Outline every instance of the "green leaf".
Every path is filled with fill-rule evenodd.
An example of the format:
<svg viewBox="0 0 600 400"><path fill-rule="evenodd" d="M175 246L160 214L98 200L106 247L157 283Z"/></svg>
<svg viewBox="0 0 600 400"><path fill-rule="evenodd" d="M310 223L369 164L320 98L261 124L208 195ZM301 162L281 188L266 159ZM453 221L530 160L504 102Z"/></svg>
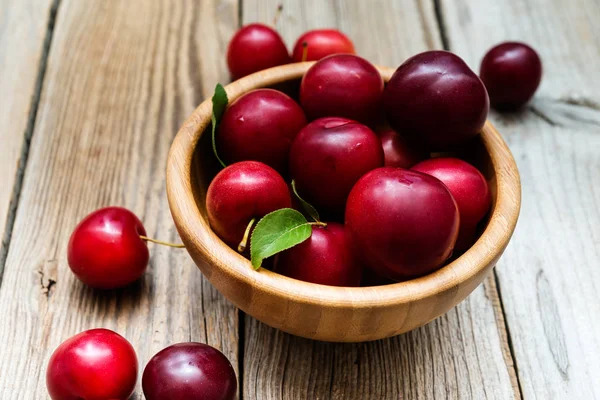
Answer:
<svg viewBox="0 0 600 400"><path fill-rule="evenodd" d="M251 249L250 247L251 261L254 269L259 269L264 259L290 248L304 241L310 237L312 232L312 227L301 213L291 208L284 208L270 213L263 217L257 224L251 236Z"/></svg>
<svg viewBox="0 0 600 400"><path fill-rule="evenodd" d="M225 89L219 82L215 88L214 94L212 98L212 143L213 151L217 159L222 166L226 168L226 164L222 161L217 152L216 145L216 130L222 116L228 104L228 98Z"/></svg>
<svg viewBox="0 0 600 400"><path fill-rule="evenodd" d="M292 180L291 184L292 186L293 192L298 199L301 203L303 207L306 212L314 221L319 222L320 218L319 214L315 208L309 203L302 198L298 193L296 187L295 180Z"/></svg>

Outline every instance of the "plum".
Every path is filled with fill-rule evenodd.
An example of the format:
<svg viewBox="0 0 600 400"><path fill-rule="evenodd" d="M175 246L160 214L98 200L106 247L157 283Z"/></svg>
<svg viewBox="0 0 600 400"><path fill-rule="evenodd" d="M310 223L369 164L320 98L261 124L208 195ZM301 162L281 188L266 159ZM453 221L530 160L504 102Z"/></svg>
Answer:
<svg viewBox="0 0 600 400"><path fill-rule="evenodd" d="M327 56L335 54L355 54L354 46L352 42L348 37L338 30L334 29L318 29L309 31L299 37L294 46L292 54L292 58L294 62L309 61L314 61L319 60ZM306 57L304 57L306 52Z"/></svg>
<svg viewBox="0 0 600 400"><path fill-rule="evenodd" d="M220 122L216 139L219 153L227 163L234 163L240 161L251 160L263 162L285 176L287 170L289 149L293 140L298 133L307 123L303 110L294 100L282 92L271 89L257 89L243 95L230 105L225 112Z"/></svg>
<svg viewBox="0 0 600 400"><path fill-rule="evenodd" d="M485 87L480 79L467 65L463 60L454 54L446 51L426 51L408 59L396 70L385 89L383 96L383 106L390 125L397 131L405 134L434 151L452 147L478 134L484 126L489 110L489 99Z"/></svg>
<svg viewBox="0 0 600 400"><path fill-rule="evenodd" d="M345 216L346 228L357 254L365 265L381 276L396 280L411 278L427 274L441 267L452 254L459 228L459 213L457 205L448 188L436 178L419 172L390 167L384 167L373 170L362 177L352 189L348 198Z"/></svg>
<svg viewBox="0 0 600 400"><path fill-rule="evenodd" d="M169 400L173 399L184 400L202 399L207 400L232 400L236 397L237 383L235 372L227 357L218 350L204 343L186 342L172 345L158 352L148 363L143 373L142 384L144 395L147 400Z"/></svg>
<svg viewBox="0 0 600 400"><path fill-rule="evenodd" d="M149 255L147 244L141 237L147 235L142 222L129 210L119 207L107 207L95 211L83 219L74 230L69 240L67 257L69 266L78 279L89 286L99 289L113 289L123 287L137 280L142 276L148 265Z"/></svg>
<svg viewBox="0 0 600 400"><path fill-rule="evenodd" d="M388 128L378 132L382 145L384 153L384 165L391 167L409 168L420 161L427 158L427 154L423 151L413 144L408 142L405 138L392 129Z"/></svg>
<svg viewBox="0 0 600 400"><path fill-rule="evenodd" d="M49 361L46 374L46 383L50 397L54 400L93 399L107 399L124 400L129 399L133 392L137 381L138 363L135 351L130 343L124 338L115 332L107 329L92 329L80 333L64 341L53 353Z"/></svg>
<svg viewBox="0 0 600 400"><path fill-rule="evenodd" d="M311 237L305 241L277 255L275 259L274 270L279 273L296 279L319 284L335 286L344 286L348 287L359 286L361 281L362 267L352 252L345 228L342 224L330 222L325 226L313 225Z"/></svg>
<svg viewBox="0 0 600 400"><path fill-rule="evenodd" d="M465 250L471 246L474 240L477 225L490 209L491 197L487 182L479 170L470 164L460 159L448 157L442 157L423 161L413 166L412 170L422 172L435 177L444 183L452 194L458 206L460 217L460 225L458 237L455 249L460 250Z"/></svg>
<svg viewBox="0 0 600 400"><path fill-rule="evenodd" d="M542 75L542 63L536 51L526 44L517 42L505 42L495 46L487 52L480 65L480 77L486 87L493 107L500 110L507 110L516 109L522 106L530 100L539 86Z"/></svg>
<svg viewBox="0 0 600 400"><path fill-rule="evenodd" d="M289 63L291 60L286 46L280 35L273 29L263 24L255 23L244 26L238 30L230 41L227 52L227 62L230 73L234 80L264 69Z"/></svg>
<svg viewBox="0 0 600 400"><path fill-rule="evenodd" d="M348 118L364 123L369 123L379 116L382 92L384 87L382 78L377 69L370 63L364 59L354 55L346 54L338 54L323 58L311 67L302 78L300 89L300 102L310 120L322 117L336 116Z"/></svg>
<svg viewBox="0 0 600 400"><path fill-rule="evenodd" d="M231 247L237 247L243 238L248 225L252 219L261 217L278 209L291 207L291 199L287 184L275 170L263 163L255 161L243 161L228 166L217 174L209 186L206 198L206 205L209 222L216 234Z"/></svg>
<svg viewBox="0 0 600 400"><path fill-rule="evenodd" d="M292 144L290 152L290 173L295 180L300 195L319 210L335 214L343 211L348 194L357 180L368 171L383 166L383 150L378 137L368 127L357 122L345 118L335 117L329 117L316 120L304 127L297 136Z"/></svg>

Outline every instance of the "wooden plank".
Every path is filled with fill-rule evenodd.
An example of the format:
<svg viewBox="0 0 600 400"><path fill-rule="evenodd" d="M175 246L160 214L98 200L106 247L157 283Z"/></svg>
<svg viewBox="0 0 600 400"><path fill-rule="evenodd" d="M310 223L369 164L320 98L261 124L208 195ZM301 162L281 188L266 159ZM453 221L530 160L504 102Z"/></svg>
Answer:
<svg viewBox="0 0 600 400"><path fill-rule="evenodd" d="M600 181L600 78L600 26L596 23L600 12L600 3L592 0L479 1L454 0L441 3L450 46L476 69L489 46L508 39L525 41L538 50L543 61L544 77L533 103L518 114L492 114L492 120L507 140L518 164L522 178L523 198L520 220L512 241L497 269L507 322L510 330L519 379L524 398L555 399L585 399L600 398L600 317L600 233L599 190L596 183Z"/></svg>
<svg viewBox="0 0 600 400"><path fill-rule="evenodd" d="M52 2L51 0L26 0L20 1L0 0L0 150L2 155L0 162L0 237L3 242L0 251L0 279L2 274L2 269L10 228L6 231L7 220L11 225L17 198L13 199L13 206L11 211L11 200L14 196L15 182L20 182L24 162L23 155L26 148L25 138L29 135L28 126L39 89L36 84L44 51L44 40L46 36Z"/></svg>
<svg viewBox="0 0 600 400"><path fill-rule="evenodd" d="M519 397L517 385L508 347L502 312L493 279L489 279L464 302L449 313L423 328L391 339L361 344L332 344L306 340L279 332L251 318L246 317L244 364L244 397L250 399L294 399L301 398L322 399L475 398L505 399ZM313 1L294 2L286 0L278 26L289 46L305 30L320 27L339 27L354 40L358 53L378 64L396 66L409 56L429 48L442 48L432 2L356 1L331 2ZM271 22L279 1L244 0L243 23L256 21Z"/></svg>
<svg viewBox="0 0 600 400"><path fill-rule="evenodd" d="M2 398L21 399L46 398L45 371L50 354L61 341L82 330L99 327L115 329L131 341L137 351L141 369L154 353L172 343L189 340L206 342L223 350L237 370L238 362L238 315L236 309L210 286L184 251L152 246L149 271L138 284L124 290L102 292L90 290L74 278L67 265L66 248L70 233L80 219L94 209L108 205L121 205L130 208L144 221L149 235L165 240L179 241L168 209L164 179L164 165L171 141L183 120L203 98L210 95L216 81L227 79L224 55L227 40L237 26L237 1L161 0L95 1L63 0L60 5L25 179L0 293L0 309L4 313L0 330L0 387ZM139 386L135 398L143 398Z"/></svg>

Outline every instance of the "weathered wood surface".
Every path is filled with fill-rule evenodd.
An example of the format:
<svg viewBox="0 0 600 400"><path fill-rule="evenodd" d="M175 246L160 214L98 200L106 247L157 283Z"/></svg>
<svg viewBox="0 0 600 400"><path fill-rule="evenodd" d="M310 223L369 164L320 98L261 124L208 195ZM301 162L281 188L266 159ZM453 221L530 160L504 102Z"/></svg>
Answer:
<svg viewBox="0 0 600 400"><path fill-rule="evenodd" d="M43 69L41 62L45 51L44 43L51 14L52 0L0 0L0 206L0 277L12 225L14 210L16 206L20 183L25 165L27 142L31 132L29 123L36 108L39 91L37 83L42 81L38 77Z"/></svg>
<svg viewBox="0 0 600 400"><path fill-rule="evenodd" d="M387 340L361 344L333 344L311 341L287 335L246 317L243 396L248 399L381 399L445 398L502 399L518 398L519 394L507 341L502 312L493 278L482 285L461 305L436 321L411 333ZM277 26L290 47L303 31L319 27L336 27L348 34L355 43L358 53L376 64L396 66L408 57L426 49L442 47L432 2L356 1L331 2L313 1L286 1ZM268 23L272 21L279 1L244 0L242 15L244 23L259 21Z"/></svg>
<svg viewBox="0 0 600 400"><path fill-rule="evenodd" d="M562 1L465 1L442 1L442 9L449 46L475 68L489 47L506 39L526 41L538 50L544 64L544 76L539 90L532 104L518 114L492 114L491 118L510 146L520 170L523 188L521 217L511 244L497 267L501 293L513 346L518 376L524 399L600 399L600 249L600 191L597 186L600 181L600 46L600 2L592 0Z"/></svg>
<svg viewBox="0 0 600 400"><path fill-rule="evenodd" d="M457 308L422 329L388 340L354 345L313 342L278 332L246 316L238 358L238 312L203 279L185 252L151 246L152 257L148 273L139 284L127 290L102 293L87 289L72 276L66 264L66 246L71 230L81 217L100 206L115 204L132 208L144 221L151 236L177 241L164 193L164 162L172 137L185 116L212 91L214 83L227 80L224 56L228 39L238 25L239 10L244 22L271 22L279 0L230 0L92 1L60 0L55 24L49 27L51 0L0 0L0 175L0 235L4 235L7 212L20 169L18 163L28 134L33 136L0 292L3 322L0 328L0 398L46 398L44 375L49 354L62 340L86 328L106 327L118 330L136 346L141 368L154 353L169 344L189 339L207 342L223 350L240 373L244 399L487 398L600 399L600 328L598 292L600 253L599 177L600 123L600 26L596 22L600 6L595 0L476 1L438 0L443 29L440 33L433 1L295 1L287 0L278 26L289 46L306 28L339 27L355 41L359 54L378 64L395 66L414 53L446 44L477 69L484 53L493 43L518 38L532 44L542 55L546 74L534 102L521 113L490 115L514 152L523 181L523 203L520 224L496 271L500 287L490 278ZM54 30L45 72L44 39ZM39 107L35 98L38 75L44 78Z"/></svg>
<svg viewBox="0 0 600 400"><path fill-rule="evenodd" d="M209 96L216 82L227 78L223 55L227 41L237 26L237 1L147 1L143 0L107 1L63 0L59 6L27 167L0 293L1 326L0 387L3 399L46 399L45 370L50 353L66 338L88 328L105 327L117 330L133 343L142 368L154 353L172 343L191 340L206 342L223 350L237 370L238 358L238 313L204 279L185 251L150 246L152 255L148 272L134 288L104 293L90 290L75 279L66 264L66 248L70 233L82 216L101 206L120 205L130 208L143 220L150 236L173 241L178 240L170 215L165 193L164 166L172 138L183 120L205 96ZM138 386L135 397L143 398Z"/></svg>

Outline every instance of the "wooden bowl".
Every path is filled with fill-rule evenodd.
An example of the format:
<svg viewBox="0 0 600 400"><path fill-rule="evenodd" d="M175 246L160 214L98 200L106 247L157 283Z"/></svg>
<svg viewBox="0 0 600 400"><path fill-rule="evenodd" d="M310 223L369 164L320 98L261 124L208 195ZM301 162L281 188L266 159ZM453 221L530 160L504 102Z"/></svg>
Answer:
<svg viewBox="0 0 600 400"><path fill-rule="evenodd" d="M488 222L476 243L466 252L438 271L417 279L383 286L352 288L319 285L288 278L263 268L255 272L248 260L222 242L210 228L206 215L205 198L208 184L216 171L214 157L210 153L211 99L206 99L185 122L175 138L169 154L167 168L167 189L170 208L179 233L188 251L202 272L217 289L240 309L272 327L306 338L337 342L355 342L375 340L400 334L422 326L453 308L476 288L493 268L509 242L517 221L520 208L520 180L515 162L506 144L492 125L487 121L479 138L469 145L470 161L476 164L488 179L493 196L493 207ZM228 85L226 89L230 102L251 90L264 87L296 87L299 80L313 63L305 62L276 67L256 73ZM385 81L390 79L393 69L378 67Z"/></svg>

